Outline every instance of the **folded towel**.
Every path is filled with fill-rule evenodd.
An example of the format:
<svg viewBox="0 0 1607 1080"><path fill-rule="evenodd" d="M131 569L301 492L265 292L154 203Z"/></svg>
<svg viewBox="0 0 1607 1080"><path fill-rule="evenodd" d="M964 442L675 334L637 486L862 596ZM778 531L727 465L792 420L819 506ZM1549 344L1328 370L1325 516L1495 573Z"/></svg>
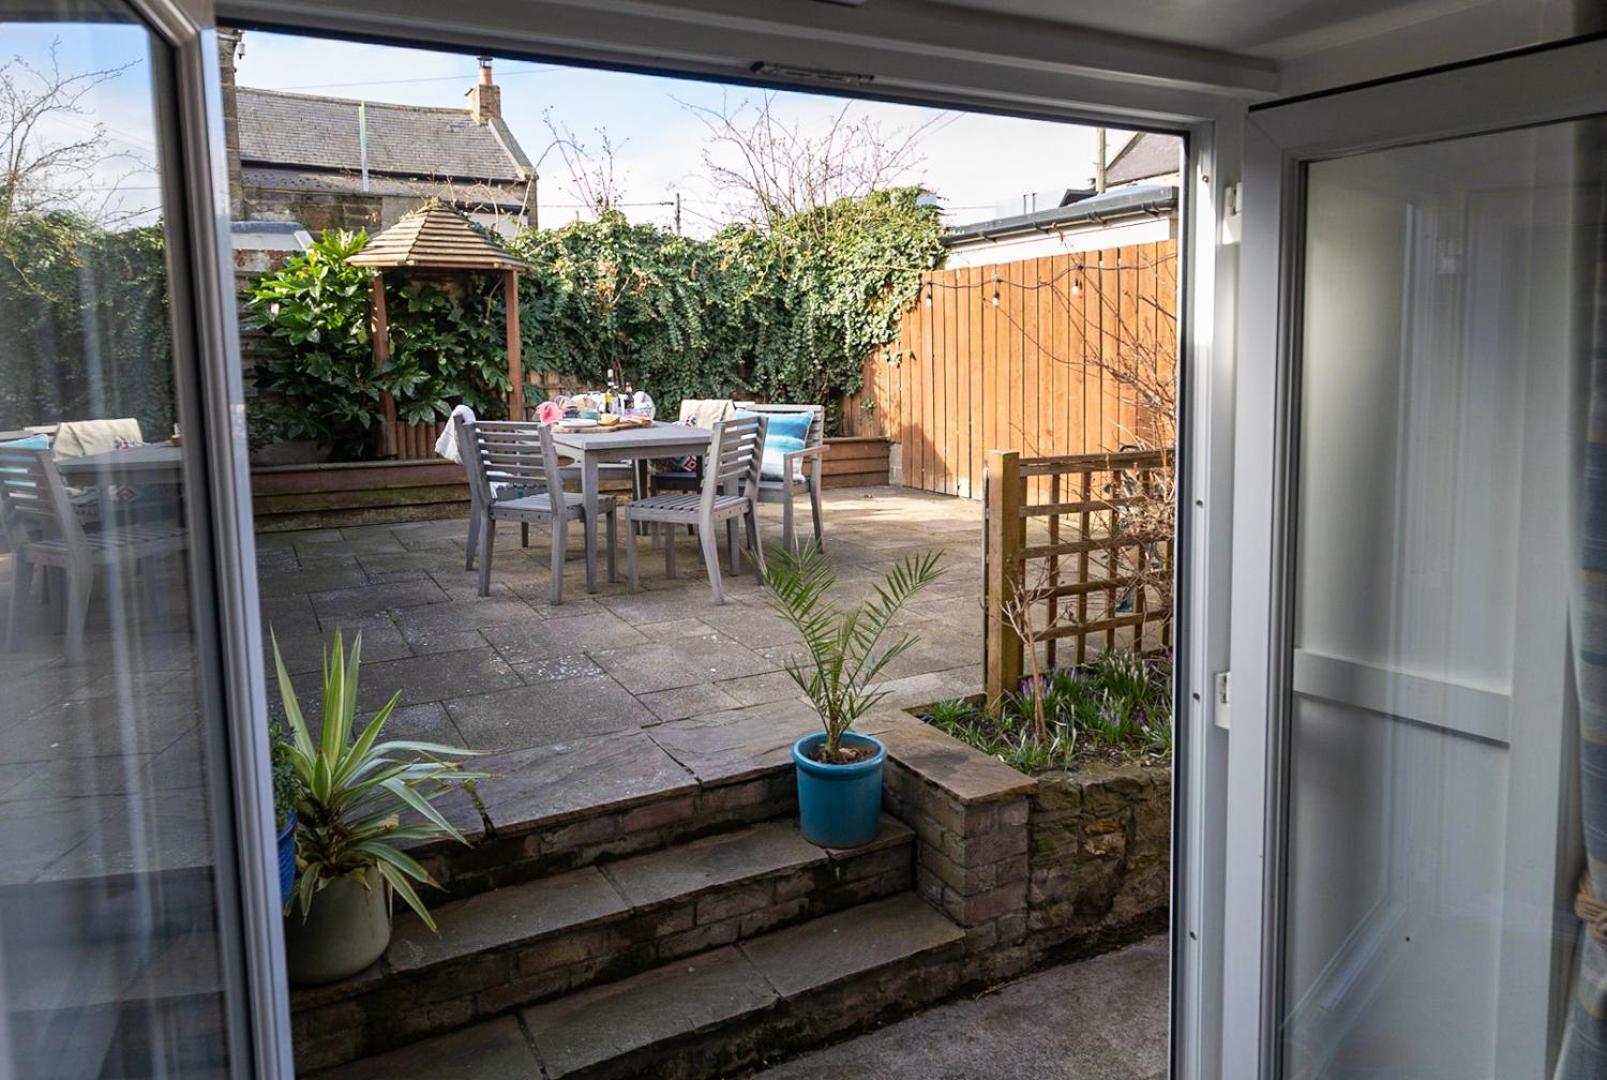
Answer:
<svg viewBox="0 0 1607 1080"><path fill-rule="evenodd" d="M456 420L460 415L466 422L473 422L477 419L473 409L465 404L459 404L453 409L443 430L435 444L435 452L439 456L453 462L461 463L462 459L457 443L456 428Z"/></svg>

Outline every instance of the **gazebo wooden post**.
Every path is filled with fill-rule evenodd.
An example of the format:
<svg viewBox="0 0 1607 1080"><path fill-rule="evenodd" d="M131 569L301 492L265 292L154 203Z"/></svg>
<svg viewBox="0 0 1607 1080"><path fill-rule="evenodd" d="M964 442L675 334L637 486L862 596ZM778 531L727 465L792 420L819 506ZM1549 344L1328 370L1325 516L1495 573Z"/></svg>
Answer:
<svg viewBox="0 0 1607 1080"><path fill-rule="evenodd" d="M509 405L509 419L520 421L525 420L524 383L520 350L520 319L518 289L518 270L509 269L504 271L507 355L508 371L510 382Z"/></svg>
<svg viewBox="0 0 1607 1080"><path fill-rule="evenodd" d="M388 326L383 280L383 271L376 269L371 280L370 291L371 335L375 372L379 373L387 367L390 357ZM395 457L397 453L396 408L393 393L384 389L381 393L381 404L383 415L383 424L378 440L379 453L383 457Z"/></svg>

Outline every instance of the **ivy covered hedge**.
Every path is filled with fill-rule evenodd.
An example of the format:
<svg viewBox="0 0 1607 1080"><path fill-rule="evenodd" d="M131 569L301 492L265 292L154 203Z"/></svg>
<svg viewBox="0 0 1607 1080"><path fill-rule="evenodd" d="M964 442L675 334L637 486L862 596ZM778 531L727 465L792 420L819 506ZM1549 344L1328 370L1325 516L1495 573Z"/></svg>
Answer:
<svg viewBox="0 0 1607 1080"><path fill-rule="evenodd" d="M173 379L163 240L159 226L110 231L74 213L12 216L0 232L0 430L97 417L136 417L147 439L164 439L174 423Z"/></svg>
<svg viewBox="0 0 1607 1080"><path fill-rule="evenodd" d="M897 189L839 202L767 227L731 226L707 240L685 238L611 213L549 231L526 231L508 245L532 266L521 278L520 307L523 363L527 370L549 370L576 384L601 384L611 373L653 393L662 413L673 413L683 397L738 396L835 405L860 387L864 357L895 337L901 312L915 297L921 273L941 259L936 207L920 205L917 189ZM392 369L376 377L366 327L366 272L343 263L364 242L361 236L327 234L312 250L260 280L249 302L256 319L281 345L276 358L257 367L258 386L270 392L267 419L286 437L316 439L345 457L364 454L383 387L395 394L400 417L415 421L444 416L458 399L489 415L499 415L506 386L502 296L494 280L437 284L387 274L387 303L392 335Z"/></svg>

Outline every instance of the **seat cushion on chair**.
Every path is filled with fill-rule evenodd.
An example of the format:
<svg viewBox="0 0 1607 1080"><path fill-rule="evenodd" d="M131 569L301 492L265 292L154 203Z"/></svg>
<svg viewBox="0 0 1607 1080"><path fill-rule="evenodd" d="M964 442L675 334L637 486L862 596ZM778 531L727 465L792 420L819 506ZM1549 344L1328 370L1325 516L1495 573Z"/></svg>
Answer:
<svg viewBox="0 0 1607 1080"><path fill-rule="evenodd" d="M785 454L804 449L814 415L809 412L785 413L773 412L764 414L768 420L761 466L761 479L779 481L784 479ZM795 475L801 476L801 462L795 468Z"/></svg>

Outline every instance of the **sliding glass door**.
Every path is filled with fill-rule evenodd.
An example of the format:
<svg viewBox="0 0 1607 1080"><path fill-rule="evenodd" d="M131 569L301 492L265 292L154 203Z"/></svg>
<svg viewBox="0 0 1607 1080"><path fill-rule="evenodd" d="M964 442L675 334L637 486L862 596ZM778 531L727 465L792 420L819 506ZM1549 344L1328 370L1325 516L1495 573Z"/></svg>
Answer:
<svg viewBox="0 0 1607 1080"><path fill-rule="evenodd" d="M0 368L0 611L5 621L0 694L0 1077L199 1076L288 1074L273 968L276 927L260 838L271 830L254 784L263 734L256 729L249 665L237 663L256 618L220 567L251 542L228 498L236 435L229 421L231 351L217 279L203 111L204 36L179 5L100 0L49 0L0 10Z"/></svg>
<svg viewBox="0 0 1607 1080"><path fill-rule="evenodd" d="M1246 196L1268 199L1245 248L1250 279L1272 282L1283 303L1254 316L1241 376L1270 381L1241 395L1242 451L1266 456L1241 468L1240 513L1265 522L1265 560L1235 581L1235 699L1233 772L1255 788L1230 839L1240 900L1256 909L1229 940L1229 986L1238 1049L1229 1066L1283 1077L1526 1077L1607 1075L1607 1047L1598 1043L1603 996L1590 975L1599 950L1572 912L1589 839L1607 837L1607 795L1589 694L1601 630L1592 612L1593 566L1583 505L1603 478L1587 467L1591 358L1607 356L1607 273L1603 269L1607 64L1599 46L1580 46L1252 113L1256 136Z"/></svg>

